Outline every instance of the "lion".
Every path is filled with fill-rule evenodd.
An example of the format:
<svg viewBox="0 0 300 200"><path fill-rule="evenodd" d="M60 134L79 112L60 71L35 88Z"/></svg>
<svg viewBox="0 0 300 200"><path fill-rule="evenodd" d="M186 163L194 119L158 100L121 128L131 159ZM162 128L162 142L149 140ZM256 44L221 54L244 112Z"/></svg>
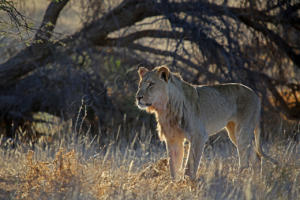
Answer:
<svg viewBox="0 0 300 200"><path fill-rule="evenodd" d="M204 146L210 136L225 128L232 143L236 146L238 153L240 171L249 167L252 141L255 139L255 150L258 159L266 158L276 165L276 161L265 154L262 150L260 139L260 129L259 125L261 108L260 100L253 90L246 86L238 83L233 83L213 85L193 85L184 81L179 74L171 72L167 66L159 66L150 71L147 68L141 67L137 70L140 78L138 90L136 94L136 102L138 107L150 113L154 113L156 117L158 133L161 140L165 142L169 159L170 174L173 179L180 177L180 172L184 169L184 174L193 179L195 179ZM189 148L186 161L183 166L184 148L184 142L186 139L189 143Z"/></svg>

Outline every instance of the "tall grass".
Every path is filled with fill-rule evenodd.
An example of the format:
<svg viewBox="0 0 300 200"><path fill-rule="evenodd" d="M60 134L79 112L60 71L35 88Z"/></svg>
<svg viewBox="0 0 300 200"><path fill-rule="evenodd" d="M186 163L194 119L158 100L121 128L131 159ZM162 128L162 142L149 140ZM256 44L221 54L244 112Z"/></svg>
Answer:
<svg viewBox="0 0 300 200"><path fill-rule="evenodd" d="M41 139L33 145L21 143L12 144L13 142L2 138L0 152L0 199L299 199L300 191L300 156L300 145L292 140L270 145L269 154L281 162L280 167L275 167L266 162L263 175L255 174L251 168L238 174L238 161L235 149L228 143L217 142L206 148L195 182L187 179L172 181L169 174L168 164L164 145L151 137L152 133L144 127L138 128L132 127L124 122L122 125L115 125L115 129L106 134L105 143L100 136L91 137L83 133L77 133L67 126L63 128L51 127L52 131L59 131L50 139ZM131 131L132 138L122 137L129 131Z"/></svg>

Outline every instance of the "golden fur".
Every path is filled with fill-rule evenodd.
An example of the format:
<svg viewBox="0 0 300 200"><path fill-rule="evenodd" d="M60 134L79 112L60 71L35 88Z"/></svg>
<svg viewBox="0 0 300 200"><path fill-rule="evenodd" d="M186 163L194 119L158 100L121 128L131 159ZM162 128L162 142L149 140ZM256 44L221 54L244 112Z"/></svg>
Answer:
<svg viewBox="0 0 300 200"><path fill-rule="evenodd" d="M170 72L169 68L165 66L155 67L152 72L141 66L138 71L140 77L139 88L136 96L138 107L156 115L158 131L161 140L165 141L169 157L170 171L173 178L178 177L182 167L185 171L185 175L195 178L200 161L204 146L209 136L214 134L224 128L226 129L231 140L237 148L238 152L240 170L248 167L250 156L252 141L255 137L255 150L259 158L265 157L274 162L274 160L267 156L262 151L260 141L260 130L259 126L260 112L261 107L259 98L250 88L241 84L234 83L209 86L196 86L183 81L181 77L177 74ZM187 161L183 168L184 144L184 140L189 140L189 149Z"/></svg>

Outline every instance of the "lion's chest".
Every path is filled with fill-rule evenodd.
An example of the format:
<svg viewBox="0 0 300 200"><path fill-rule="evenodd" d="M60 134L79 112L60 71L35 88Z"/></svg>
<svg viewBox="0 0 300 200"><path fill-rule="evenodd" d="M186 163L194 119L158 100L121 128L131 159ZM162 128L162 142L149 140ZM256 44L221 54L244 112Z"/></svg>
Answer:
<svg viewBox="0 0 300 200"><path fill-rule="evenodd" d="M180 138L184 138L185 137L184 132L180 127L178 123L178 120L173 118L169 118L166 116L159 116L157 122L158 120L158 127L159 135L161 139L165 139L169 141L176 140Z"/></svg>

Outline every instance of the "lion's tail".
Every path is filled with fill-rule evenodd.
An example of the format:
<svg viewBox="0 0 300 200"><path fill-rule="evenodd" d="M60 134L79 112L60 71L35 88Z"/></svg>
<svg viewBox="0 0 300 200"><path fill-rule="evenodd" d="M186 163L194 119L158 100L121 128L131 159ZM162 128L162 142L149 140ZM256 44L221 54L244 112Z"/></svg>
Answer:
<svg viewBox="0 0 300 200"><path fill-rule="evenodd" d="M261 138L260 133L261 135L261 130L258 122L258 125L256 127L254 131L255 135L255 142L256 148L256 152L259 156L260 157L262 158L263 157L270 161L271 162L276 165L279 165L278 161L275 160L269 156L264 153L262 149Z"/></svg>

